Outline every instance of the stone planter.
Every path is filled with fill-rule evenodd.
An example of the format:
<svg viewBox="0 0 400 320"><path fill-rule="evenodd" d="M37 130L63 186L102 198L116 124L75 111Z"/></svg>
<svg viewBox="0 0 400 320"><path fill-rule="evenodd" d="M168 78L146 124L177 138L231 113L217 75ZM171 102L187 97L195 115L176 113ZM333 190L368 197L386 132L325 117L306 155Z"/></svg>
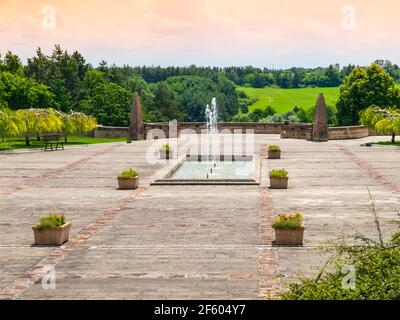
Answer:
<svg viewBox="0 0 400 320"><path fill-rule="evenodd" d="M273 189L287 189L288 187L288 177L271 177L270 175L270 188Z"/></svg>
<svg viewBox="0 0 400 320"><path fill-rule="evenodd" d="M124 179L120 178L118 178L119 189L122 190L127 190L136 189L138 188L139 180L139 176L135 177L125 178Z"/></svg>
<svg viewBox="0 0 400 320"><path fill-rule="evenodd" d="M32 227L34 233L34 237L35 245L61 245L69 240L69 235L71 224L70 222L60 227L41 229L39 229L35 226Z"/></svg>
<svg viewBox="0 0 400 320"><path fill-rule="evenodd" d="M171 159L173 155L173 153L172 152L168 152L168 153L164 150L160 150L160 159Z"/></svg>
<svg viewBox="0 0 400 320"><path fill-rule="evenodd" d="M298 229L274 229L276 238L275 244L280 245L303 245L304 233L305 228L303 227L302 227Z"/></svg>
<svg viewBox="0 0 400 320"><path fill-rule="evenodd" d="M268 151L268 158L271 159L280 159L281 157L281 151Z"/></svg>

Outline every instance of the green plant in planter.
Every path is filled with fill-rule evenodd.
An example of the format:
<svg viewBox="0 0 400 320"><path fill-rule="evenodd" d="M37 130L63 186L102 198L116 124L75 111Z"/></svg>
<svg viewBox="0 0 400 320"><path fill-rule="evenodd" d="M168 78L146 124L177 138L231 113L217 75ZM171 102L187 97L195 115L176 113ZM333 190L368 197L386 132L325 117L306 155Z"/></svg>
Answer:
<svg viewBox="0 0 400 320"><path fill-rule="evenodd" d="M54 228L62 226L66 224L67 223L64 215L47 215L49 216L44 216L40 218L40 223L36 225L36 228L40 230L45 229Z"/></svg>
<svg viewBox="0 0 400 320"><path fill-rule="evenodd" d="M281 150L279 145L271 145L268 147L268 151L271 152L280 152Z"/></svg>
<svg viewBox="0 0 400 320"><path fill-rule="evenodd" d="M283 178L288 177L288 171L287 171L284 169L281 169L277 170L272 170L270 173L270 177L272 177Z"/></svg>
<svg viewBox="0 0 400 320"><path fill-rule="evenodd" d="M139 176L139 173L130 168L130 169L123 171L118 177L118 179L127 179L134 178Z"/></svg>
<svg viewBox="0 0 400 320"><path fill-rule="evenodd" d="M160 151L164 152L168 154L168 153L172 153L173 151L171 146L172 145L167 144L163 145L160 149Z"/></svg>
<svg viewBox="0 0 400 320"><path fill-rule="evenodd" d="M293 214L282 214L277 217L274 221L273 225L271 226L275 229L298 229L302 227L303 227L303 217L301 213L297 212Z"/></svg>

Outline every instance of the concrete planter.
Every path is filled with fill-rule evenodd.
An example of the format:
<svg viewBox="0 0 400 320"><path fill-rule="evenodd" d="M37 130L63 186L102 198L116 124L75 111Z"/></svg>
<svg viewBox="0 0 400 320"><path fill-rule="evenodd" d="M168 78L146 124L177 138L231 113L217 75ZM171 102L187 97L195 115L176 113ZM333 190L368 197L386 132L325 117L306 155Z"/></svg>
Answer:
<svg viewBox="0 0 400 320"><path fill-rule="evenodd" d="M268 158L271 159L281 159L281 151L268 151Z"/></svg>
<svg viewBox="0 0 400 320"><path fill-rule="evenodd" d="M61 245L69 240L69 235L71 223L67 223L62 226L53 228L39 229L35 226L32 227L34 233L34 237L35 245Z"/></svg>
<svg viewBox="0 0 400 320"><path fill-rule="evenodd" d="M275 229L275 233L276 239L275 244L280 245L303 245L304 235L304 231L305 229L306 228L302 227L298 229Z"/></svg>
<svg viewBox="0 0 400 320"><path fill-rule="evenodd" d="M128 190L137 189L139 184L139 176L135 177L134 177L122 179L123 178L118 178L119 189L122 190Z"/></svg>
<svg viewBox="0 0 400 320"><path fill-rule="evenodd" d="M171 159L173 156L173 152L168 152L168 153L164 150L160 150L160 159Z"/></svg>
<svg viewBox="0 0 400 320"><path fill-rule="evenodd" d="M270 175L270 188L273 189L287 189L288 187L288 177L271 177Z"/></svg>

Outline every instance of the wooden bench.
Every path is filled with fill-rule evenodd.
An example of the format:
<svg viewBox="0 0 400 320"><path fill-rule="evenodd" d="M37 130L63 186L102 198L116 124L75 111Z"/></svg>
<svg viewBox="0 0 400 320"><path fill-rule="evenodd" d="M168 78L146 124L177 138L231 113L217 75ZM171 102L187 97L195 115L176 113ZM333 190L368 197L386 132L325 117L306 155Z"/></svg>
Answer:
<svg viewBox="0 0 400 320"><path fill-rule="evenodd" d="M44 134L40 136L42 137L41 138L45 143L45 147L44 151L56 151L59 149L65 150L64 149L64 142L60 140L62 138L61 134Z"/></svg>

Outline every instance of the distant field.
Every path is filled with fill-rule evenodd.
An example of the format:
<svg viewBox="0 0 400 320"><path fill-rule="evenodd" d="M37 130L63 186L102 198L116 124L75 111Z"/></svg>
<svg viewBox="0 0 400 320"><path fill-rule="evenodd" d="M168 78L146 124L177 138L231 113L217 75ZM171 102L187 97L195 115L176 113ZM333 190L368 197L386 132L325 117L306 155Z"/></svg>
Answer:
<svg viewBox="0 0 400 320"><path fill-rule="evenodd" d="M250 97L259 97L258 101L249 107L249 112L257 108L265 109L269 104L279 113L287 112L295 106L304 107L302 108L308 109L315 106L319 92L324 94L327 105L334 106L338 100L339 94L339 88L306 88L292 89L270 88L263 88L259 89L246 87L237 86L237 90L242 90Z"/></svg>

